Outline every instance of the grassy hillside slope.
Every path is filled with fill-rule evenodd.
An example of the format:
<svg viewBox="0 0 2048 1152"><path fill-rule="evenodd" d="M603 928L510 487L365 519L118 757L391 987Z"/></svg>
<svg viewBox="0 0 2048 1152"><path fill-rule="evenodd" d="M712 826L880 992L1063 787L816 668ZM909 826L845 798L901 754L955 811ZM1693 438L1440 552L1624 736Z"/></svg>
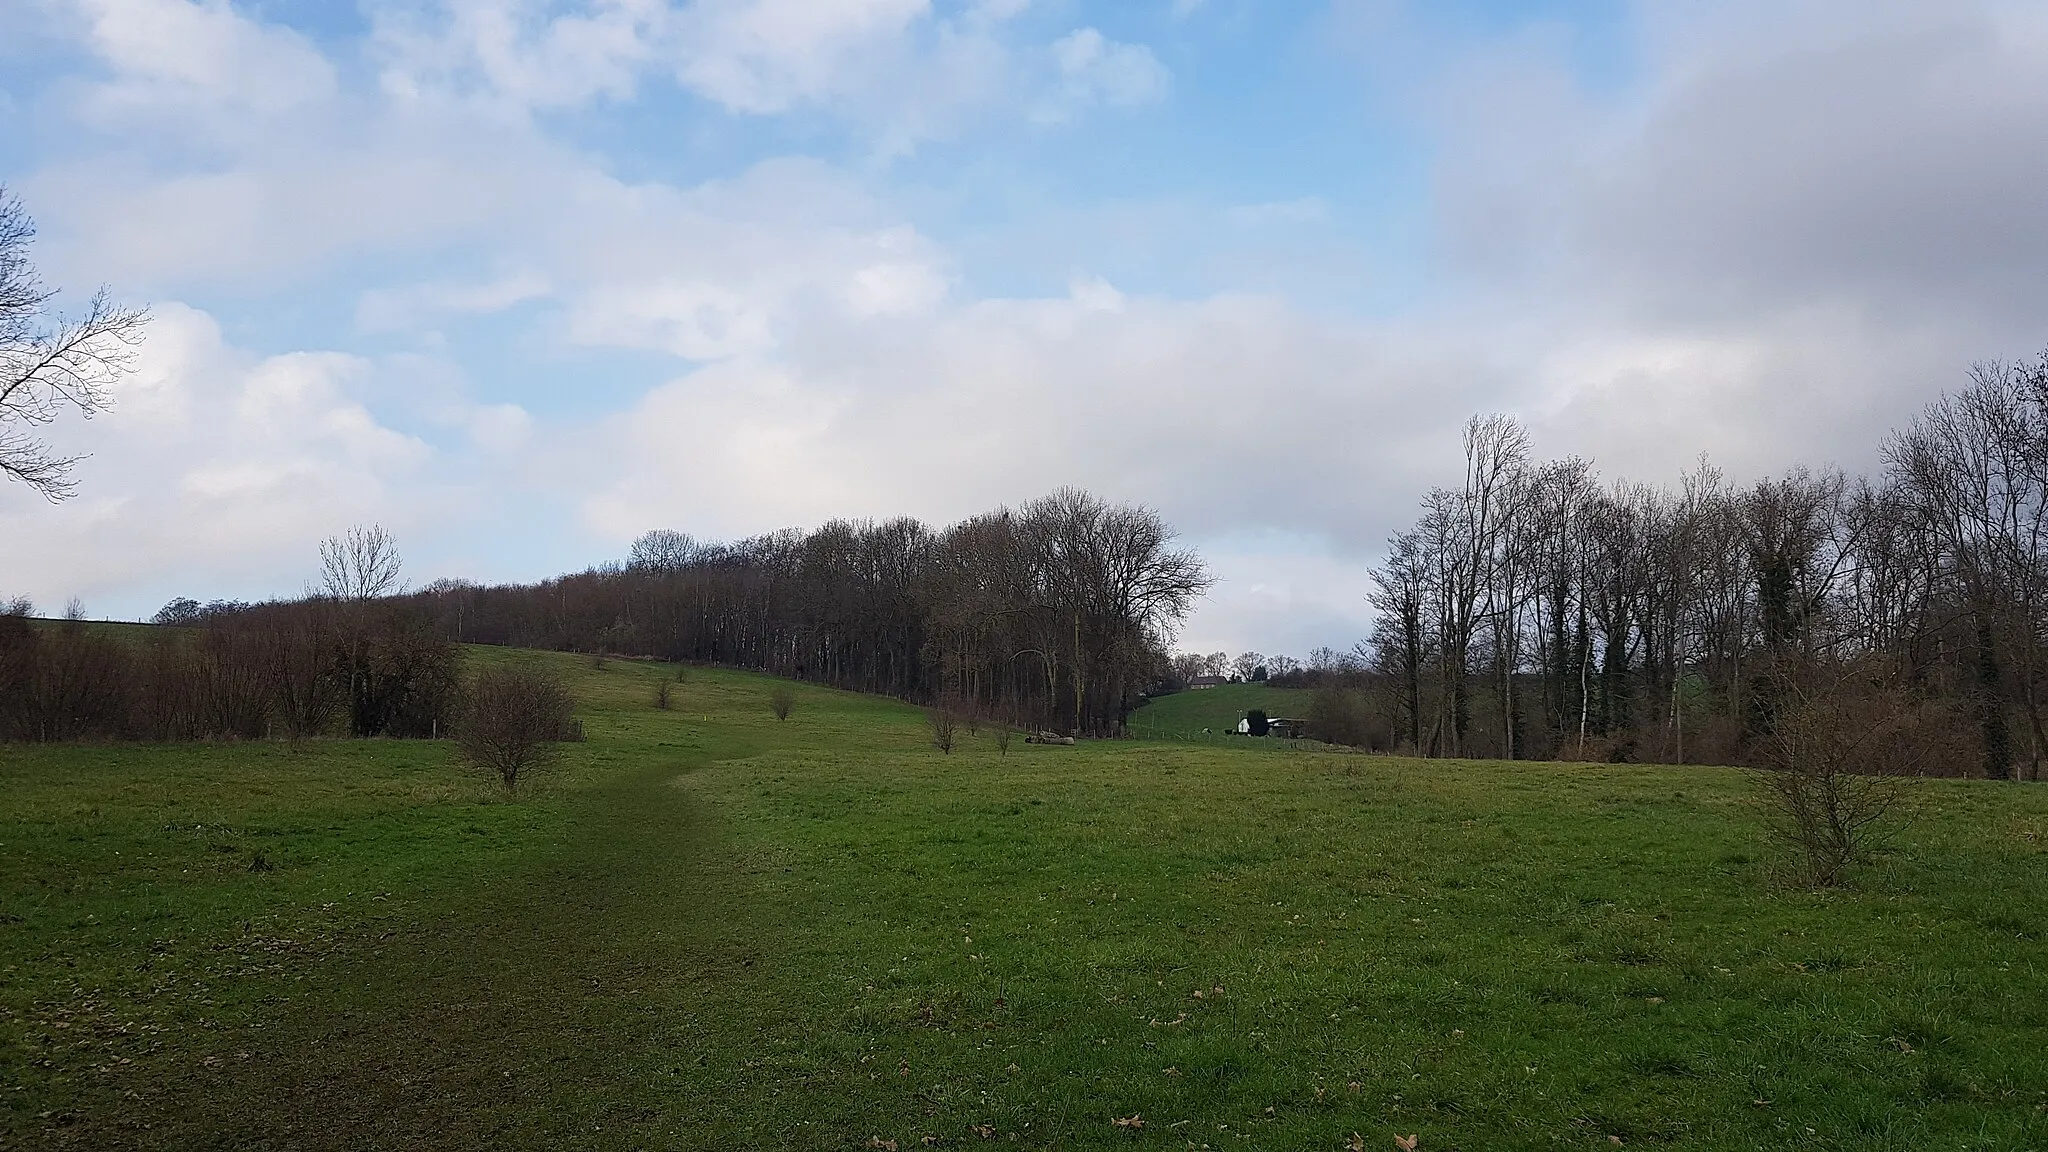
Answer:
<svg viewBox="0 0 2048 1152"><path fill-rule="evenodd" d="M1134 732L1191 737L1206 728L1218 734L1234 731L1238 722L1250 709L1262 709L1271 717L1305 717L1312 694L1310 690L1273 688L1261 683L1221 685L1210 689L1184 691L1150 700L1134 712L1129 720Z"/></svg>
<svg viewBox="0 0 2048 1152"><path fill-rule="evenodd" d="M1740 774L1729 770L1443 762L1135 742L995 749L983 732L950 758L929 748L918 712L890 702L804 687L788 721L771 718L762 677L694 671L668 713L653 708L654 666L490 651L473 659L551 661L573 681L591 737L533 792L507 803L436 744L384 741L134 748L0 748L0 1142L11 1148L908 1148L961 1146L1333 1149L1419 1133L1421 1149L1904 1149L2048 1147L2047 791L1934 780L1914 789L1913 823L1857 891L1820 896L1772 887Z"/></svg>

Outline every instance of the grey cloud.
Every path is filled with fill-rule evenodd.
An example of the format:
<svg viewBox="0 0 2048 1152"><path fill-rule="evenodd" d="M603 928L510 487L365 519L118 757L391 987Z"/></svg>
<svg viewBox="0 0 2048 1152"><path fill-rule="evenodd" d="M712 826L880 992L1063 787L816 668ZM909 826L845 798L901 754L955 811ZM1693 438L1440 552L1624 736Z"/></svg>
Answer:
<svg viewBox="0 0 2048 1152"><path fill-rule="evenodd" d="M1647 479L1667 479L1694 451L1707 450L1750 475L1804 461L1868 465L1877 439L1980 358L2022 355L2048 338L2048 157L2029 143L2048 119L2048 22L2039 9L1998 4L1654 4L1641 9L1642 80L1621 95L1592 92L1572 78L1564 47L1537 36L1488 47L1437 93L1448 142L1439 175L1443 250L1454 254L1467 308L1490 299L1493 318L1475 317L1521 355L1523 384L1502 393L1500 405L1533 416L1549 448L1581 451Z"/></svg>
<svg viewBox="0 0 2048 1152"><path fill-rule="evenodd" d="M1592 257L1622 272L1626 286L1649 293L1646 305L1739 314L1826 298L1861 300L1904 312L1952 308L2016 319L2041 316L2048 259L2048 155L2034 144L2048 120L2048 16L2036 9L2031 28L1986 4L1879 5L1830 5L1724 29L1685 56L1663 61L1648 117L1621 139L1596 177L1574 226L1585 234Z"/></svg>

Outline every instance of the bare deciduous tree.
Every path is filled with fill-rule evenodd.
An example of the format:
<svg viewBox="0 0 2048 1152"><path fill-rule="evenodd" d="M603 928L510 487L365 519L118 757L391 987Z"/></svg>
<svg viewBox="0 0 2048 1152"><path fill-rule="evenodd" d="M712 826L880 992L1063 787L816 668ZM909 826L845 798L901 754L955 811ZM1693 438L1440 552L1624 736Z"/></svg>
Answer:
<svg viewBox="0 0 2048 1152"><path fill-rule="evenodd" d="M1921 773L1926 757L1918 703L1893 683L1863 673L1862 667L1827 668L1807 658L1790 658L1773 674L1777 684L1771 735L1764 741L1760 778L1767 803L1766 827L1793 854L1798 881L1818 888L1843 884L1849 870L1896 830L1895 814L1905 778Z"/></svg>
<svg viewBox="0 0 2048 1152"><path fill-rule="evenodd" d="M956 743L958 717L950 703L942 703L927 710L927 724L930 730L933 746L943 753L950 754Z"/></svg>
<svg viewBox="0 0 2048 1152"><path fill-rule="evenodd" d="M340 696L334 665L335 632L329 606L313 602L285 618L276 620L268 631L266 657L278 718L287 736L293 742L327 732Z"/></svg>
<svg viewBox="0 0 2048 1152"><path fill-rule="evenodd" d="M675 573L686 569L698 555L698 546L688 534L672 530L659 529L644 533L632 543L627 565L631 569L653 573Z"/></svg>
<svg viewBox="0 0 2048 1152"><path fill-rule="evenodd" d="M1204 654L1180 653L1173 656L1170 662L1171 672L1174 680L1183 685L1190 683L1197 678L1207 674L1207 658Z"/></svg>
<svg viewBox="0 0 2048 1152"><path fill-rule="evenodd" d="M558 743L572 736L573 701L559 678L548 671L524 666L499 666L479 670L465 694L457 730L457 745L463 757L473 764L490 771L500 779L508 793L514 791L521 777L555 757Z"/></svg>
<svg viewBox="0 0 2048 1152"><path fill-rule="evenodd" d="M1885 454L1903 503L1933 546L1934 558L1951 591L1972 657L1972 685L1988 778L2009 778L2014 757L2007 709L2012 698L2020 704L2030 745L2025 775L2037 775L2048 746L2047 654L2041 641L2048 609L2048 352L2031 364L1984 363L1973 367L1969 387L1939 399L1886 445Z"/></svg>
<svg viewBox="0 0 2048 1152"><path fill-rule="evenodd" d="M351 729L356 735L367 735L376 729L375 713L382 711L373 667L372 602L398 590L402 563L392 538L380 525L358 526L351 527L344 535L323 540L319 546L321 591L340 606L337 641Z"/></svg>
<svg viewBox="0 0 2048 1152"><path fill-rule="evenodd" d="M323 540L320 545L321 589L329 598L347 603L368 601L397 592L402 565L394 540L380 525L351 527L344 535Z"/></svg>
<svg viewBox="0 0 2048 1152"><path fill-rule="evenodd" d="M793 688L785 684L779 684L771 689L768 699L771 710L778 721L785 721L792 712L796 699L796 694Z"/></svg>
<svg viewBox="0 0 2048 1152"><path fill-rule="evenodd" d="M112 405L111 386L134 367L134 353L148 321L147 310L114 305L104 288L91 297L81 315L67 319L50 311L56 292L43 286L26 254L35 228L18 200L0 185L0 474L25 484L53 502L67 498L75 492L72 470L82 457L59 455L35 432L69 410L88 418Z"/></svg>

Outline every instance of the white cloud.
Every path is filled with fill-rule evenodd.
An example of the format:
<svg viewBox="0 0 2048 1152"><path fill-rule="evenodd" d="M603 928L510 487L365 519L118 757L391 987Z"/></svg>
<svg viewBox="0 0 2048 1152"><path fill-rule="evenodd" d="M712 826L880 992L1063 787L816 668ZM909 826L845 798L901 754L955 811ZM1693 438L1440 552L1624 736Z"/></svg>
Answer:
<svg viewBox="0 0 2048 1152"><path fill-rule="evenodd" d="M943 301L948 289L946 279L938 270L926 264L897 262L871 264L854 272L846 293L847 306L856 317L905 317L929 313Z"/></svg>
<svg viewBox="0 0 2048 1152"><path fill-rule="evenodd" d="M476 406L470 413L469 432L473 441L480 447L488 451L501 454L510 453L527 445L534 435L534 422L529 414L518 405L501 403Z"/></svg>
<svg viewBox="0 0 2048 1152"><path fill-rule="evenodd" d="M363 293L357 304L356 323L359 329L370 332L386 332L431 324L447 316L474 316L491 314L551 295L552 287L549 279L535 271L514 273L478 283L440 282L370 290Z"/></svg>
<svg viewBox="0 0 2048 1152"><path fill-rule="evenodd" d="M344 353L301 353L259 358L229 346L211 316L175 303L158 306L137 373L119 384L113 410L90 422L60 426L61 449L92 453L78 469L83 494L63 506L48 506L17 484L0 489L0 534L34 546L12 550L6 578L44 603L169 587L182 582L197 595L289 593L310 570L317 540L362 520L381 519L398 527L419 529L449 511L433 480L434 452L425 442L382 424L360 401L372 363Z"/></svg>
<svg viewBox="0 0 2048 1152"><path fill-rule="evenodd" d="M913 26L931 15L928 0L699 0L678 13L675 71L683 82L705 96L740 112L772 113L839 95L877 65L886 66L900 53Z"/></svg>
<svg viewBox="0 0 2048 1152"><path fill-rule="evenodd" d="M425 9L387 2L373 9L385 91L406 98L448 98L516 112L632 98L652 80L671 82L731 112L755 117L810 111L842 120L884 154L907 151L923 140L950 133L969 110L998 109L1025 74L1015 66L1008 23L1028 6L1027 0L984 0L938 12L929 0L591 0L576 5L541 0L443 0ZM1115 91L1128 69L1111 59L1092 83Z"/></svg>
<svg viewBox="0 0 2048 1152"><path fill-rule="evenodd" d="M1478 370L1446 371L1426 358L1429 350L1299 315L1275 300L1229 297L1186 303L1120 296L1115 310L1080 292L1075 299L994 300L948 307L915 326L805 326L771 355L739 357L678 377L594 432L578 472L594 490L583 506L591 529L621 541L649 527L670 524L711 536L750 533L837 516L910 514L943 521L1071 483L1154 504L1191 535L1210 536L1250 523L1312 534L1387 523L1376 495L1412 475L1415 459L1455 447L1454 421L1439 440L1389 445L1371 430L1410 426L1406 413L1422 402L1460 404Z"/></svg>
<svg viewBox="0 0 2048 1152"><path fill-rule="evenodd" d="M102 124L204 112L222 116L274 115L328 98L335 90L334 69L319 52L293 31L245 20L221 0L77 0L88 25L87 42L112 75L89 90L86 108Z"/></svg>
<svg viewBox="0 0 2048 1152"><path fill-rule="evenodd" d="M665 351L688 360L712 360L767 350L773 343L773 325L767 309L744 293L707 281L666 280L648 283L595 288L580 301L572 317L571 337L581 343Z"/></svg>
<svg viewBox="0 0 2048 1152"><path fill-rule="evenodd" d="M598 0L571 12L554 12L522 0L445 0L438 12L398 4L375 7L375 36L383 61L383 84L388 92L411 98L438 91L461 95L483 94L521 108L550 108L576 105L596 98L623 99L633 95L640 73L657 57L672 14L664 0Z"/></svg>
<svg viewBox="0 0 2048 1152"><path fill-rule="evenodd" d="M1303 658L1316 647L1329 646L1342 651L1366 637L1367 598L1371 590L1370 574L1356 556L1332 556L1321 537L1248 529L1199 542L1201 553L1219 579L1207 603L1181 639L1181 649L1206 652L1254 650Z"/></svg>
<svg viewBox="0 0 2048 1152"><path fill-rule="evenodd" d="M1041 119L1064 119L1087 107L1099 105L1115 108L1130 108L1163 101L1171 88L1170 75L1147 46L1110 41L1094 28L1086 27L1074 30L1053 43L1048 50L1059 82L1040 114Z"/></svg>
<svg viewBox="0 0 2048 1152"><path fill-rule="evenodd" d="M1069 287L1070 298L1085 310L1112 312L1121 311L1125 303L1125 295L1102 277L1080 274L1071 279Z"/></svg>

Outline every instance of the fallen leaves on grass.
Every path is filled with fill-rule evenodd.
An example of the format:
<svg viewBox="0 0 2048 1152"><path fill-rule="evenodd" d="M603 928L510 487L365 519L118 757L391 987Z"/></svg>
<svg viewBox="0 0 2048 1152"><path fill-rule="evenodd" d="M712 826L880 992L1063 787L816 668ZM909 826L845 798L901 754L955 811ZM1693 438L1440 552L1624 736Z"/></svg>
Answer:
<svg viewBox="0 0 2048 1152"><path fill-rule="evenodd" d="M1345 1147L1347 1152L1365 1152L1366 1144L1362 1134L1354 1132L1347 1141Z"/></svg>
<svg viewBox="0 0 2048 1152"><path fill-rule="evenodd" d="M1418 1144L1418 1134L1411 1134L1406 1137L1394 1136L1394 1144L1404 1152L1415 1152Z"/></svg>
<svg viewBox="0 0 2048 1152"><path fill-rule="evenodd" d="M1111 1124L1116 1127L1135 1130L1144 1128L1144 1122L1139 1114L1134 1114L1129 1117L1112 1117Z"/></svg>
<svg viewBox="0 0 2048 1152"><path fill-rule="evenodd" d="M974 1125L970 1130L973 1134L983 1140L992 1140L996 1138L997 1133L994 1125Z"/></svg>
<svg viewBox="0 0 2048 1152"><path fill-rule="evenodd" d="M871 1137L866 1146L871 1149L879 1149L885 1152L898 1152L898 1143L893 1139L885 1140L879 1137Z"/></svg>

